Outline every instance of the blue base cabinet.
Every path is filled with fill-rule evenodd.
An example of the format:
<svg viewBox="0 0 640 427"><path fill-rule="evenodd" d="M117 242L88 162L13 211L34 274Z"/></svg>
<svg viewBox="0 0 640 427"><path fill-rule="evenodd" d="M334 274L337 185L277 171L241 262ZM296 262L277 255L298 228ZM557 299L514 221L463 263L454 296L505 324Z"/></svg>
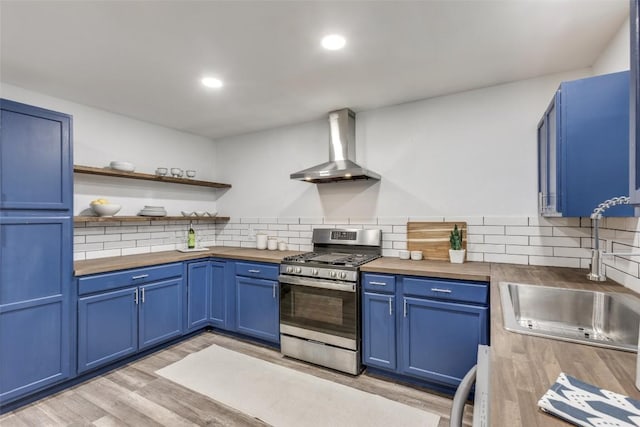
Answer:
<svg viewBox="0 0 640 427"><path fill-rule="evenodd" d="M406 307L401 326L402 334L402 360L400 371L405 374L453 386L457 386L469 369L476 364L478 344L487 344L487 308L433 300L407 297L403 300Z"/></svg>
<svg viewBox="0 0 640 427"><path fill-rule="evenodd" d="M236 274L235 285L235 315L234 330L240 333L274 343L279 343L280 338L279 329L279 284L277 280L279 269L278 265L258 263L236 262L235 267Z"/></svg>
<svg viewBox="0 0 640 427"><path fill-rule="evenodd" d="M227 296L228 266L229 262L213 260L201 260L186 263L187 289L187 331L193 331L208 326L212 326L222 329L228 329L227 315L229 303Z"/></svg>
<svg viewBox="0 0 640 427"><path fill-rule="evenodd" d="M138 309L135 299L136 288L127 288L79 298L78 303L78 371L83 372L109 363L135 353L138 348L138 324L137 317Z"/></svg>
<svg viewBox="0 0 640 427"><path fill-rule="evenodd" d="M0 355L0 407L72 377L75 373L73 367L75 334L73 301L72 210L72 118L68 115L6 100L0 98Z"/></svg>
<svg viewBox="0 0 640 427"><path fill-rule="evenodd" d="M78 372L82 373L107 364L182 335L184 330L183 304L184 286L181 263L87 276L78 279Z"/></svg>
<svg viewBox="0 0 640 427"><path fill-rule="evenodd" d="M598 204L613 197L629 195L629 86L630 72L620 72L565 82L561 84L538 125L538 163L539 213L543 216L588 217ZM633 216L633 209L629 206L617 206L606 211L604 216Z"/></svg>
<svg viewBox="0 0 640 427"><path fill-rule="evenodd" d="M451 389L457 387L466 373L476 362L478 344L489 344L488 283L405 276L399 276L363 273L363 364L408 378L421 380Z"/></svg>
<svg viewBox="0 0 640 427"><path fill-rule="evenodd" d="M397 366L396 363L396 335L395 296L393 295L365 292L363 299L364 312L363 323L363 355L365 364L386 369L395 370Z"/></svg>

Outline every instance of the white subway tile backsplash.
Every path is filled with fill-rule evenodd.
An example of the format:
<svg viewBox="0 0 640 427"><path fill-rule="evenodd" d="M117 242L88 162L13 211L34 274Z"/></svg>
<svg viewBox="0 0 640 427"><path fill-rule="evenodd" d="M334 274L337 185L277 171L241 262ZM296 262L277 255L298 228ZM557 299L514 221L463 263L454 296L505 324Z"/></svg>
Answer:
<svg viewBox="0 0 640 427"><path fill-rule="evenodd" d="M480 216L475 217L467 216L448 216L444 218L445 223L446 222L466 222L467 226L474 225L483 225L484 223L484 217Z"/></svg>
<svg viewBox="0 0 640 427"><path fill-rule="evenodd" d="M467 249L471 252L494 253L505 253L505 245L501 244L468 244Z"/></svg>
<svg viewBox="0 0 640 427"><path fill-rule="evenodd" d="M493 244L523 245L528 245L528 240L529 240L528 236L521 236L499 235L485 235L484 238L484 243Z"/></svg>
<svg viewBox="0 0 640 427"><path fill-rule="evenodd" d="M408 217L404 216L400 217L378 217L378 224L383 225L405 225L408 221Z"/></svg>
<svg viewBox="0 0 640 427"><path fill-rule="evenodd" d="M487 262L505 263L514 264L522 264L527 265L529 262L529 257L525 255L500 254L493 253L484 253L484 261Z"/></svg>
<svg viewBox="0 0 640 427"><path fill-rule="evenodd" d="M469 234L479 234L490 235L488 234L497 235L505 235L505 226L492 226L472 225L468 225L467 229Z"/></svg>
<svg viewBox="0 0 640 427"><path fill-rule="evenodd" d="M121 250L119 249L109 249L111 250L90 251L85 253L86 260L99 258L110 257L121 256Z"/></svg>
<svg viewBox="0 0 640 427"><path fill-rule="evenodd" d="M590 237L592 230L578 227L553 227L553 236L564 237Z"/></svg>
<svg viewBox="0 0 640 427"><path fill-rule="evenodd" d="M516 226L528 226L528 217L484 217L483 225L493 225Z"/></svg>
<svg viewBox="0 0 640 427"><path fill-rule="evenodd" d="M532 255L545 256L553 256L553 247L535 246L511 245L507 245L506 250L507 254Z"/></svg>
<svg viewBox="0 0 640 427"><path fill-rule="evenodd" d="M553 247L553 256L564 257L587 258L591 258L591 250L584 248L573 248L557 247Z"/></svg>
<svg viewBox="0 0 640 427"><path fill-rule="evenodd" d="M467 252L466 255L466 260L472 262L483 262L484 260L484 255L483 253L479 253Z"/></svg>
<svg viewBox="0 0 640 427"><path fill-rule="evenodd" d="M576 227L580 226L580 218L553 218L536 216L528 218L530 226L567 226Z"/></svg>
<svg viewBox="0 0 640 427"><path fill-rule="evenodd" d="M439 217L412 216L408 217L379 217L324 218L320 217L232 218L229 222L217 223L194 221L199 243L205 246L226 246L255 248L255 233L263 232L287 243L290 250L311 251L312 229L317 228L380 228L383 233L382 251L384 256L397 256L399 250L407 247L407 221L463 221L468 224L467 247L467 261L589 268L591 253L591 220L587 218L554 218L499 216L463 216ZM142 223L107 222L80 223L74 226L74 260L79 260L171 250L184 246L187 227L185 221L146 221ZM606 218L601 221L600 228L601 248L607 250L640 252L640 226L637 218ZM640 290L640 256L634 257L605 257L607 273L612 279Z"/></svg>
<svg viewBox="0 0 640 427"><path fill-rule="evenodd" d="M133 248L123 248L121 252L123 256L128 255L140 254L145 253L150 253L152 248L148 247L135 247Z"/></svg>
<svg viewBox="0 0 640 427"><path fill-rule="evenodd" d="M532 265L555 266L559 267L563 267L580 268L580 260L576 258L549 257L541 256L529 256L529 264Z"/></svg>
<svg viewBox="0 0 640 427"><path fill-rule="evenodd" d="M536 236L529 236L529 244L535 246L551 246L574 247L580 247L580 238L560 237L554 237L544 236L540 237Z"/></svg>
<svg viewBox="0 0 640 427"><path fill-rule="evenodd" d="M526 226L506 226L506 235L532 236L553 236L553 227Z"/></svg>

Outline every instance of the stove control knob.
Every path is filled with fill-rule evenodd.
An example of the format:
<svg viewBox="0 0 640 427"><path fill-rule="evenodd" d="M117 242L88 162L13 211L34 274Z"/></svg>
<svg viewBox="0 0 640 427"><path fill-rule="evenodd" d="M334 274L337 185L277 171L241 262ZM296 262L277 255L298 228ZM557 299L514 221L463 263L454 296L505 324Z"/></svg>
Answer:
<svg viewBox="0 0 640 427"><path fill-rule="evenodd" d="M346 272L340 272L340 277L341 279L345 279L347 275Z"/></svg>
<svg viewBox="0 0 640 427"><path fill-rule="evenodd" d="M329 274L329 276L335 278L337 274L336 271L330 271Z"/></svg>
<svg viewBox="0 0 640 427"><path fill-rule="evenodd" d="M314 275L318 275L319 271L318 273L318 269L314 268L312 269L311 270L311 274Z"/></svg>
<svg viewBox="0 0 640 427"><path fill-rule="evenodd" d="M295 269L295 273L296 273L300 274L302 271L301 267L296 267Z"/></svg>
<svg viewBox="0 0 640 427"><path fill-rule="evenodd" d="M293 267L289 266L287 267L286 268L286 272L288 273L292 273L293 271Z"/></svg>

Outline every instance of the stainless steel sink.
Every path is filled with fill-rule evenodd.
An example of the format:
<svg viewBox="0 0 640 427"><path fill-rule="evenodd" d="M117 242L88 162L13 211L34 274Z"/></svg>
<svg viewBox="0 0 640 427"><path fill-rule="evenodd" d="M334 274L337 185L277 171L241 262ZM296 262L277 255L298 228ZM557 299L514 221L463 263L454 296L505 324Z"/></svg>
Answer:
<svg viewBox="0 0 640 427"><path fill-rule="evenodd" d="M637 352L640 317L640 300L632 295L620 293L579 290L542 286L502 282L499 285L505 329L514 332L627 351Z"/></svg>

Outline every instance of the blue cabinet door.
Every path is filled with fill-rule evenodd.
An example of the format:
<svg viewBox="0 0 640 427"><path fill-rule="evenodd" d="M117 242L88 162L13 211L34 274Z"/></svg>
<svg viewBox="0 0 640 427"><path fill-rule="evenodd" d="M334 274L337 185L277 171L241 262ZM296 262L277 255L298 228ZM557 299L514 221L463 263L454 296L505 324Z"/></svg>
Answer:
<svg viewBox="0 0 640 427"><path fill-rule="evenodd" d="M0 404L14 400L31 392L68 378L72 375L72 327L73 323L71 301L72 282L71 239L72 222L70 217L0 217Z"/></svg>
<svg viewBox="0 0 640 427"><path fill-rule="evenodd" d="M138 305L139 297L137 288L132 287L124 289L78 298L78 372L83 372L98 367L136 352L138 348Z"/></svg>
<svg viewBox="0 0 640 427"><path fill-rule="evenodd" d="M581 79L562 83L538 126L539 201L541 216L588 217L598 204L610 198L627 195L629 190L629 72L625 71ZM618 206L604 212L604 216L633 216L633 209L628 206Z"/></svg>
<svg viewBox="0 0 640 427"><path fill-rule="evenodd" d="M363 350L364 364L366 365L395 370L396 368L396 333L395 296L365 292L363 302Z"/></svg>
<svg viewBox="0 0 640 427"><path fill-rule="evenodd" d="M209 261L201 261L187 264L187 329L194 330L207 325L209 321L210 282L211 270L211 266Z"/></svg>
<svg viewBox="0 0 640 427"><path fill-rule="evenodd" d="M71 129L72 121L71 116L7 100L0 99L0 209L45 210L53 210L70 211L72 202L72 168Z"/></svg>
<svg viewBox="0 0 640 427"><path fill-rule="evenodd" d="M183 334L183 279L179 278L144 285L139 287L139 348L143 349Z"/></svg>
<svg viewBox="0 0 640 427"><path fill-rule="evenodd" d="M210 265L211 269L210 281L209 320L212 325L217 327L226 329L227 327L226 318L226 307L227 307L225 287L226 273L226 262L211 261Z"/></svg>
<svg viewBox="0 0 640 427"><path fill-rule="evenodd" d="M278 282L270 280L259 279L237 276L236 279L236 330L241 333L263 339L272 342L279 343L279 295Z"/></svg>
<svg viewBox="0 0 640 427"><path fill-rule="evenodd" d="M476 364L478 344L488 344L487 317L488 308L468 305L407 297L403 297L401 361L401 371L406 374L456 387L470 368Z"/></svg>

